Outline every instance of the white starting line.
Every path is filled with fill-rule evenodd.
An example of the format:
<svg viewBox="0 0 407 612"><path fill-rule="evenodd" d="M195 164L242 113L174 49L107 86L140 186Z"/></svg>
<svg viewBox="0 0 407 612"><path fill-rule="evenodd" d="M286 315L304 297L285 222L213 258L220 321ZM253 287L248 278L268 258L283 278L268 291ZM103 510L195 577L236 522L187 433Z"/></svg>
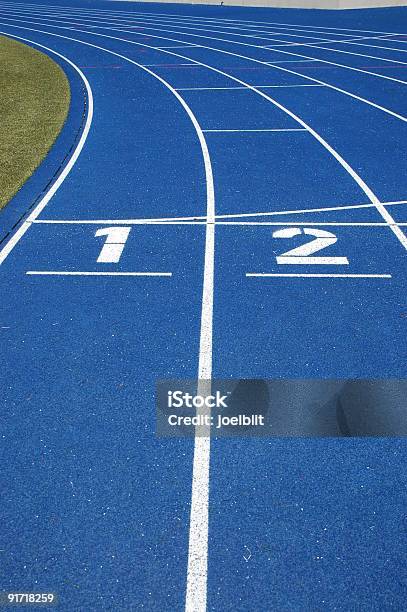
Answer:
<svg viewBox="0 0 407 612"><path fill-rule="evenodd" d="M215 225L239 227L252 226L321 226L356 227L391 227L392 225L403 226L407 226L407 222L396 223L376 222L342 222L286 221L224 221L220 220L210 221L197 217L198 218L160 219L123 219L119 220L115 219L85 220L38 220L31 222L36 224L51 225L156 225L176 225L180 226L197 225Z"/></svg>
<svg viewBox="0 0 407 612"><path fill-rule="evenodd" d="M144 277L172 277L172 273L166 272L118 272L96 271L27 271L26 274L29 275L54 276L121 276Z"/></svg>
<svg viewBox="0 0 407 612"><path fill-rule="evenodd" d="M280 277L295 278L352 278L356 279L369 278L375 278L388 279L393 278L391 274L324 274L310 273L306 274L284 273L246 273L246 277L265 278L276 278Z"/></svg>
<svg viewBox="0 0 407 612"><path fill-rule="evenodd" d="M204 133L231 133L252 132L306 132L307 130L300 128L275 128L273 129L211 129L203 130Z"/></svg>

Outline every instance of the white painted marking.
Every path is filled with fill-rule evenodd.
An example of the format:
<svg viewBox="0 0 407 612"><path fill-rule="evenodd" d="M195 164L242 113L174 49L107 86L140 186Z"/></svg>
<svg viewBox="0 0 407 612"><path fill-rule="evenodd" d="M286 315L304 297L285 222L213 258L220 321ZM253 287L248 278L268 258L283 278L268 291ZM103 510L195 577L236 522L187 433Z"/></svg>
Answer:
<svg viewBox="0 0 407 612"><path fill-rule="evenodd" d="M175 21L158 16L154 18L149 18L148 13L140 15L136 13L129 18L125 19L125 13L116 14L111 12L105 14L93 11L79 10L75 11L68 11L62 7L56 12L50 7L46 10L35 10L27 8L20 9L16 8L16 4L11 6L6 3L1 3L1 6L6 6L6 10L10 8L13 14L20 14L39 15L44 18L48 16L55 18L62 17L66 19L68 17L79 18L98 23L102 23L106 25L112 24L119 27L127 27L141 29L159 29L145 27L145 24L164 26L174 26L179 30L181 27L185 30L194 30L200 32L213 32L223 34L227 34L241 38L250 38L271 41L278 41L282 40L270 37L270 35L277 35L285 37L294 37L304 39L309 39L314 42L331 42L331 39L323 38L318 38L314 36L307 36L282 32L271 32L267 30L256 29L255 33L245 34L246 28L233 27L238 32L230 32L220 29L220 26L211 24L212 28L205 27L193 27L186 21L181 22L182 26ZM269 36L258 36L259 33L265 33ZM363 39L367 37L357 37L356 39ZM291 45L296 43L288 42L287 45Z"/></svg>
<svg viewBox="0 0 407 612"><path fill-rule="evenodd" d="M311 133L334 157L352 177L357 183L375 206L380 214L384 218L403 246L407 251L407 238L400 228L376 196L363 180L332 146L330 146L320 135L301 119L291 111L261 91L256 89L252 86L218 69L209 66L201 62L195 61L198 64L230 78L256 92L263 97L285 112ZM353 97L362 100L378 108L379 106L347 92L344 92ZM127 40L105 35L99 35L107 38L125 41ZM238 54L222 51L220 52L239 57L243 57ZM263 64L265 63L257 60L251 60L257 63ZM140 43L133 43L139 46L143 46L148 47L148 45L140 45ZM385 110L385 112L395 115L392 111ZM51 35L69 38L59 35L51 33ZM90 43L84 43L96 47L98 46ZM404 117L399 116L403 121L407 121ZM121 55L111 51L111 53L119 56ZM179 57L188 58L175 54ZM171 53L168 50L163 52ZM174 91L175 96L178 93ZM40 30L31 29L35 31ZM131 43L133 41L126 41ZM333 88L342 91L337 88Z"/></svg>
<svg viewBox="0 0 407 612"><path fill-rule="evenodd" d="M121 227L116 226L112 227L107 227L96 230L95 237L106 236L105 242L100 252L97 263L117 263L119 262L131 229L131 227Z"/></svg>
<svg viewBox="0 0 407 612"><path fill-rule="evenodd" d="M193 482L193 501L195 489L200 491L196 495L206 509L206 513L202 517L198 516L200 507L198 503L192 505L199 511L191 513L191 533L193 530L193 524L199 533L194 533L193 539L190 532L190 542L188 566L187 607L190 611L199 612L206 609L206 583L207 577L206 573L207 563L207 513L208 491L209 455L209 438L200 438L196 440L194 460L194 475L199 475ZM212 235L210 230L215 228L213 223L208 223L207 230L207 247L209 243L208 236ZM205 261L207 261L207 252L213 250L210 245L205 252ZM83 44L96 47L96 45L82 41L77 41ZM195 465L195 457L202 457L202 462L197 461ZM348 92L342 92L354 98L358 97ZM362 99L362 100L369 104L377 107L377 105ZM108 38L123 40L127 40L103 35ZM44 32L53 36L58 36L51 32ZM140 45L140 43L134 43L140 46L149 47L146 45ZM193 515L196 515L196 520L192 521ZM234 79L242 84L246 84L244 82ZM201 341L203 328L201 324ZM202 362L201 357L202 353L200 351L200 363ZM106 49L103 50L118 55ZM196 62L200 65L206 66L200 62ZM207 444L202 442L202 440L207 440ZM383 112L392 112L387 109ZM212 292L213 290L213 277L212 279ZM204 460L207 455L207 462ZM195 486L195 482L200 483ZM61 36L61 38L70 38ZM331 88L341 90L330 86ZM285 110L289 113L292 111ZM209 214L207 217L209 222ZM129 58L124 58L130 61ZM323 85L328 85L322 82ZM270 99L271 103L274 100ZM130 43L133 41L126 41ZM210 67L212 70L216 70ZM288 70L279 68L283 70Z"/></svg>
<svg viewBox="0 0 407 612"><path fill-rule="evenodd" d="M156 47L157 50L171 49L175 49L192 48L200 47L200 45L195 45L184 43L186 44L181 45L165 46ZM125 30L120 30L123 31Z"/></svg>
<svg viewBox="0 0 407 612"><path fill-rule="evenodd" d="M389 32L365 30L345 28L338 28L318 25L318 26L300 24L296 24L281 22L271 22L248 20L243 20L220 18L197 17L192 15L181 15L165 13L151 13L144 11L116 11L109 9L82 9L76 9L76 12L85 13L107 15L117 15L121 16L126 15L130 16L139 15L143 17L147 15L153 18L165 19L169 21L192 22L205 25L207 23L212 25L217 23L236 29L236 24L244 26L242 29L247 29L248 23L253 30L258 29L257 25L264 27L272 26L273 28L278 27L283 30L293 31L297 32L302 31L315 34L317 29L320 33L327 34L327 32L322 32L321 28L337 33L337 36L350 36L350 34L340 34L340 32L356 32L387 35L392 36L405 36L404 33ZM31 3L12 3L4 2L3 4L8 5L14 8L16 5L37 8L40 6L45 9L51 8L61 10L62 6L44 4L40 5ZM108 0L111 1L123 1L121 0ZM137 2L139 0L129 0Z"/></svg>
<svg viewBox="0 0 407 612"><path fill-rule="evenodd" d="M317 59L311 58L306 58L308 59L292 60L280 60L272 62L263 62L267 65L274 66L275 64L296 63L304 63L322 61ZM265 47L260 47L263 48L269 48L269 46ZM271 50L273 49L268 49Z"/></svg>
<svg viewBox="0 0 407 612"><path fill-rule="evenodd" d="M216 221L216 225L229 226L298 226L296 225L305 226L332 226L365 227L384 227L388 228L390 224L383 222L307 222L254 222L246 221L242 222L226 221ZM407 223L398 223L397 226L407 226ZM190 222L181 222L181 224L186 224Z"/></svg>
<svg viewBox="0 0 407 612"><path fill-rule="evenodd" d="M308 130L301 128L277 128L275 129L216 129L202 130L206 133L226 133L247 132L304 132Z"/></svg>
<svg viewBox="0 0 407 612"><path fill-rule="evenodd" d="M246 277L271 278L285 277L290 278L379 278L388 279L392 278L392 274L311 274L294 274L286 273L288 274L260 273L246 273Z"/></svg>
<svg viewBox="0 0 407 612"><path fill-rule="evenodd" d="M89 83L85 76L75 63L63 55L50 48L29 39L4 32L0 33L22 41L30 43L53 54L67 62L80 76L85 86L88 100L86 120L81 137L73 152L71 157L61 173L53 184L44 196L22 224L0 251L0 266L4 261L25 233L43 210L62 184L74 166L85 144L92 123L93 113L93 97L91 88Z"/></svg>
<svg viewBox="0 0 407 612"><path fill-rule="evenodd" d="M268 46L269 50L302 58L306 61L317 61L328 64L363 73L372 75L376 77L404 84L407 84L407 82L396 78L362 69L352 66L345 65L330 61L321 59L322 58L316 59L312 57L289 52L290 51L284 51L273 46L274 47ZM204 45L193 45L177 39L160 36L148 35L152 38L157 38L163 40L168 40L182 44L180 45L169 47L151 47L155 49L162 50L170 48L182 48L186 46L198 46L215 50L232 55L239 55L232 53L226 51L203 46ZM254 45L233 40L195 34L190 34L183 32L180 34L203 38L211 40L215 40L232 43L239 45L256 48L264 48L258 45ZM139 34L134 29L128 30L123 28L119 28L96 26L85 23L80 25L113 31L126 32L134 34ZM267 65L274 66L282 70L285 70L312 80L317 80L310 77L296 73L275 65L277 63L272 63L262 62L258 60L254 60L253 58L247 58ZM361 54L351 53L353 55L357 55L361 57L370 57L387 62L388 61L392 61L387 58L383 58L376 56L370 56ZM146 26L142 29L151 30L157 30L179 34L179 32L162 28L151 28ZM402 118L402 116L380 106L380 109L399 118ZM325 85L327 86L352 96L356 97L355 95L328 84ZM324 49L330 51L333 49L323 47L319 47L312 43L312 49ZM363 99L367 103L374 104L367 100ZM15 19L8 17L11 21L15 21ZM20 17L19 21L26 21ZM69 23L69 20L65 19L65 23ZM350 53L343 51L337 51L343 53ZM53 25L52 27L58 28L58 26ZM67 29L75 29L73 28L64 28ZM400 120L407 120L404 118ZM303 45L307 47L307 44Z"/></svg>
<svg viewBox="0 0 407 612"><path fill-rule="evenodd" d="M155 64L143 64L140 66L145 67L157 67L172 68L180 66L189 66L198 67L197 64L189 63L178 63L171 65L164 63L159 63ZM181 91L181 89L176 89L176 91Z"/></svg>
<svg viewBox="0 0 407 612"><path fill-rule="evenodd" d="M314 42L344 42L340 40L325 39L307 36L299 35L297 30L295 34L284 32L271 32L268 30L263 30L256 27L253 33L247 34L239 33L247 31L247 28L241 28L235 25L217 26L212 22L208 22L213 28L203 27L190 27L191 22L182 18L178 19L157 15L149 19L149 13L140 13L136 12L126 19L126 12L120 12L79 9L75 11L69 11L62 7L57 11L52 10L50 11L27 9L21 10L15 9L16 5L10 5L6 2L1 5L13 9L13 13L28 13L30 15L40 13L41 16L50 15L54 17L62 17L79 15L82 19L93 20L106 24L113 23L120 26L133 28L142 25L144 30L144 24L165 25L175 25L179 30L181 22L183 29L192 30L222 33L245 38L250 38L274 41L282 40L263 36L257 36L258 33L264 33L289 37L306 38L310 39ZM289 46L302 45L302 43L287 42L282 45L274 45L277 46ZM238 30L237 32L230 32L219 29L221 27ZM362 40L372 37L361 36L349 40ZM202 22L192 21L192 24L201 26ZM332 33L322 32L326 35L331 35ZM351 36L349 35L337 34L340 36ZM145 28L148 29L159 29L157 28ZM304 30L308 33L315 33ZM108 21L104 21L105 17ZM137 26L133 26L134 22Z"/></svg>
<svg viewBox="0 0 407 612"><path fill-rule="evenodd" d="M26 274L29 275L54 276L125 276L148 277L171 277L173 273L165 272L125 272L87 271L27 271Z"/></svg>
<svg viewBox="0 0 407 612"><path fill-rule="evenodd" d="M227 90L242 90L247 89L246 86L227 86L223 87L199 87L181 88L177 88L177 91L204 91ZM316 84L298 84L294 85L254 85L255 89L282 88L310 87L324 87L324 85Z"/></svg>
<svg viewBox="0 0 407 612"><path fill-rule="evenodd" d="M271 62L269 63L239 54L224 50L202 45L198 45L202 48L216 51L224 54L243 58L264 65L274 66L275 68L320 84L358 100L363 102L399 119L399 120L407 122L407 118L384 107L341 88L335 86L306 75L288 69ZM372 75L379 78L385 79L407 85L407 81L402 80L366 70L325 60L319 59L317 61L350 70ZM63 26L52 25L53 28L73 30L113 39L120 40L133 44L170 53L171 52L162 47L154 47L126 39L111 36ZM277 49L276 51L287 55L304 58L307 60L315 60L315 58ZM185 41L161 36L150 35L150 38L155 38L180 43L185 47ZM110 28L104 28L101 26L89 26L94 28L138 34L134 30L130 30ZM207 36L195 35L195 36L212 40L218 40L224 42L237 42L225 39ZM256 48L262 48L257 45L252 45L240 42L235 44ZM22 18L15 19L8 17L11 21L19 21L28 22ZM385 58L375 58L380 60L389 61ZM204 63L196 62L204 67ZM186 59L191 59L186 57L177 55ZM86 28L86 23L82 25ZM149 30L155 28L145 28ZM31 28L21 28L28 29L34 30ZM170 32L172 30L165 30ZM332 51L332 49L327 50Z"/></svg>
<svg viewBox="0 0 407 612"><path fill-rule="evenodd" d="M102 248L96 263L119 263L122 253L124 249L124 243L119 244L105 244Z"/></svg>
<svg viewBox="0 0 407 612"><path fill-rule="evenodd" d="M162 219L145 219L93 220L41 220L35 222L42 224L80 225L93 224L99 225L104 223L109 224L146 225L204 225L212 223L206 221L204 217L189 218ZM304 222L292 221L227 221L217 220L222 216L217 216L214 225L233 226L330 226L369 227L389 227L389 224L385 222L316 222L308 221ZM407 226L407 222L396 223L399 226Z"/></svg>
<svg viewBox="0 0 407 612"><path fill-rule="evenodd" d="M276 257L277 264L281 264L330 265L348 265L349 261L347 257L310 257L310 256L336 243L338 239L335 234L322 229L308 228L289 227L273 232L272 237L283 239L292 238L302 234L313 236L312 240L288 251Z"/></svg>
<svg viewBox="0 0 407 612"><path fill-rule="evenodd" d="M210 431L204 433L208 435L201 436L201 430L197 429L195 438L193 468L189 538L187 582L185 612L205 612L207 596L208 519L209 487ZM215 227L214 223L215 215L215 205L213 176L209 153L204 135L192 111L180 94L158 75L127 57L110 50L88 42L57 34L20 26L20 28L44 33L99 49L128 61L148 72L166 86L177 98L189 116L196 130L201 147L204 161L207 191L207 203L205 252L200 337L198 379L210 380L212 373L212 336L214 273ZM205 386L201 391L209 391ZM31 225L30 221L27 226Z"/></svg>
<svg viewBox="0 0 407 612"><path fill-rule="evenodd" d="M68 220L36 219L32 223L41 224L95 224L99 225L126 224L153 224L176 223L183 221L189 221L206 220L206 216L193 216L189 217L144 218L138 219L89 219ZM348 205L305 209L301 209L277 211L215 215L215 220L222 219L247 218L262 216L278 216L285 215L332 211L337 211L368 208L375 208L374 204L371 203L365 204ZM308 222L281 222L281 224L288 225L317 225L321 224L346 225L388 226L388 223L372 222ZM397 201L383 202L383 206L395 206L407 204L407 200L401 200ZM270 222L271 225L278 225L278 222ZM404 226L406 223L398 223L399 226Z"/></svg>
<svg viewBox="0 0 407 612"><path fill-rule="evenodd" d="M285 265L289 264L292 265L349 265L349 260L345 257L318 257L286 256L282 255L277 257L276 258L278 264Z"/></svg>

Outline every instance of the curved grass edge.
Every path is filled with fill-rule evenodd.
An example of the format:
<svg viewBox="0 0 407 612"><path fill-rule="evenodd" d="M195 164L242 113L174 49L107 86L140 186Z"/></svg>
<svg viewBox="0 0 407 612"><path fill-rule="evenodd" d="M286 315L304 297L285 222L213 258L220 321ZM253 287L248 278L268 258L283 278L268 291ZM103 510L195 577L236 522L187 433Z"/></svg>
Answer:
<svg viewBox="0 0 407 612"><path fill-rule="evenodd" d="M68 116L71 96L69 82L62 68L47 55L31 47L6 36L0 36L0 192L0 210L8 203L45 158L59 134Z"/></svg>

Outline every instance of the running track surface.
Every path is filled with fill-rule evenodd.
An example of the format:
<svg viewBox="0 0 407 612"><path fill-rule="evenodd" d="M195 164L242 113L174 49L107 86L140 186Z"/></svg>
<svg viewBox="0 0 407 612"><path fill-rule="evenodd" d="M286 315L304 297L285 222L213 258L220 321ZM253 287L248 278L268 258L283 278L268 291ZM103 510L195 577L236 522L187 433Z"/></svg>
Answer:
<svg viewBox="0 0 407 612"><path fill-rule="evenodd" d="M240 610L403 610L406 602L406 445L402 439L251 439L201 440L160 439L155 436L154 385L158 378L249 378L404 377L406 372L407 76L407 9L334 12L72 1L64 6L0 2L0 30L50 54L66 70L72 85L72 108L68 123L47 160L1 216L1 262L2 481L1 590L58 592L60 610ZM315 229L331 233L329 246L314 255L343 258L335 263L283 265L275 257L314 238ZM97 262L107 235L94 234L111 226L124 227L126 236L107 240L125 243L118 263ZM275 231L298 227L294 236ZM24 223L14 224L31 207Z"/></svg>

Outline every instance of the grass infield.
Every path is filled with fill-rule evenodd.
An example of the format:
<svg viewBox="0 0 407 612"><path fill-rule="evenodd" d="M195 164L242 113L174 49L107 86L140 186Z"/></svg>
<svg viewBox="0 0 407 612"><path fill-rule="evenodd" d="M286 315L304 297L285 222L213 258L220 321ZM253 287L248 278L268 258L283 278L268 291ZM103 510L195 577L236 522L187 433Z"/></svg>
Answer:
<svg viewBox="0 0 407 612"><path fill-rule="evenodd" d="M64 124L68 111L70 99L70 89L68 81L62 69L46 55L26 45L0 35L0 203L0 209L6 204L36 169L51 147Z"/></svg>

